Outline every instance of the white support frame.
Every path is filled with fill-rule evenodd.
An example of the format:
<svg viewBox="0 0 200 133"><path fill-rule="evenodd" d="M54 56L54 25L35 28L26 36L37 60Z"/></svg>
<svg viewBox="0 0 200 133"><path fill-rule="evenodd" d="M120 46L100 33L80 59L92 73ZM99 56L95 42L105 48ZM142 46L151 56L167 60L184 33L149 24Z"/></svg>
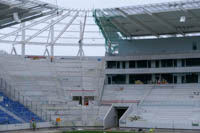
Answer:
<svg viewBox="0 0 200 133"><path fill-rule="evenodd" d="M59 22L63 20L64 19L69 16L70 12L69 12L65 14L56 20L52 23L48 25L34 34L34 35L31 36L23 42L27 43L28 42L42 33L47 30L53 25L54 25Z"/></svg>
<svg viewBox="0 0 200 133"><path fill-rule="evenodd" d="M17 34L17 33L23 31L21 30L25 30L29 28L39 24L53 18L57 16L57 14L53 14L51 15L46 17L42 19L30 24L26 26L21 28L9 33L4 35L0 37L0 40L2 40L10 36Z"/></svg>
<svg viewBox="0 0 200 133"><path fill-rule="evenodd" d="M86 11L84 19L84 23L82 24L81 20L80 23L80 39L78 43L79 43L79 50L77 54L78 57L79 55L82 59L82 56L85 56L83 48L83 41L84 37L85 29L87 18L87 13Z"/></svg>
<svg viewBox="0 0 200 133"><path fill-rule="evenodd" d="M21 27L22 31L22 35L21 42L22 40L21 51L21 55L24 56L25 56L25 47L26 43L25 42L26 36L26 32L24 28L25 27L25 23L22 23L22 29ZM15 45L15 44L16 43L12 44Z"/></svg>
<svg viewBox="0 0 200 133"><path fill-rule="evenodd" d="M94 47L98 46L104 47L105 45L105 40L101 34L100 36L102 37L90 36L95 34L95 35L99 34L99 28L95 23L93 19L91 18L92 10L72 10L68 9L70 10L61 10L60 9L58 13L53 13L45 17L40 18L35 20L32 20L19 28L16 26L7 27L11 32L0 33L0 45L5 44L11 44L12 46L11 53L14 54L18 54L24 56L26 55L26 46L44 46L45 48L43 53L42 54L43 56L54 57L54 47L62 46L71 47L75 47L79 46L79 52L81 49L81 53L83 57L85 55L83 49L83 42L84 38L86 40L84 44L84 46ZM82 20L82 18L84 19L84 23L82 27L81 26L81 31L79 31L75 28L74 27L78 26L77 21ZM80 36L78 38L76 35L72 36L68 36L68 34L74 33L78 34L76 33L80 32ZM21 48L20 52L19 54L16 48L19 44ZM39 39L47 39L46 43L42 41L40 43ZM68 40L69 38L69 42L57 42L60 40ZM92 28L87 28L90 30L85 32L85 28L88 26ZM64 24L65 25L63 29L56 28L60 26L62 26L62 28ZM47 35L43 34L46 31L50 32ZM71 28L70 29L72 30L66 30L71 26L75 26ZM86 37L84 37L84 33L88 33ZM89 23L86 23L87 18ZM45 27L40 29L39 28L39 27ZM93 30L93 26L95 30L94 32ZM12 38L15 37L15 39L9 39ZM76 22L73 21L77 20ZM77 39L77 44L76 42Z"/></svg>
<svg viewBox="0 0 200 133"><path fill-rule="evenodd" d="M50 33L51 37L51 42L50 55L52 59L54 56L54 43L53 45L54 37L54 24L53 26L54 20L52 20L51 23L52 24L50 28L50 32L51 34Z"/></svg>

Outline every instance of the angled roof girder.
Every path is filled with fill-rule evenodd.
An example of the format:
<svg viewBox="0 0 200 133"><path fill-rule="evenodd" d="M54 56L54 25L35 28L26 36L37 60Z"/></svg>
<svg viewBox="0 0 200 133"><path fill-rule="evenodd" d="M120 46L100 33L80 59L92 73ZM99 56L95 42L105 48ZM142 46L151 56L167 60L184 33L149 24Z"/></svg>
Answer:
<svg viewBox="0 0 200 133"><path fill-rule="evenodd" d="M48 25L37 32L33 35L29 37L29 38L24 41L26 44L28 42L39 35L40 34L47 30L48 29L53 25L54 25L59 22L61 21L70 15L70 12L69 12L65 14L56 20L51 24Z"/></svg>
<svg viewBox="0 0 200 133"><path fill-rule="evenodd" d="M7 34L4 35L0 37L0 40L4 39L15 34L18 34L16 33L23 31L21 30L25 30L29 28L39 24L53 18L57 16L58 15L54 13L54 14L51 15L46 17L39 20L24 27L16 30Z"/></svg>
<svg viewBox="0 0 200 133"><path fill-rule="evenodd" d="M186 12L193 17L195 18L193 19L197 19L195 20L200 21L200 17L196 15L191 11L183 7L179 7L181 8L179 9L185 12Z"/></svg>
<svg viewBox="0 0 200 133"><path fill-rule="evenodd" d="M156 14L149 11L147 9L143 8L144 12L149 15L151 15L152 18L161 24L165 26L169 29L173 31L173 30L177 30L176 27L175 27L166 20L157 15ZM182 35L184 36L185 35L183 31L179 30L178 32Z"/></svg>
<svg viewBox="0 0 200 133"><path fill-rule="evenodd" d="M18 3L20 4L10 5L10 7L9 8L1 10L0 15L1 17L1 15L5 15L6 14L4 13L9 14L9 12L13 12L17 10L18 8L19 10L19 6L22 5L22 3ZM23 1L23 4L29 3L28 2L28 1Z"/></svg>
<svg viewBox="0 0 200 133"><path fill-rule="evenodd" d="M126 30L128 29L124 29L126 28L119 23L118 22L111 19L110 18L110 22L117 27L120 31L122 33L126 36L129 37L133 35L128 31ZM110 9L108 9L110 13L114 14L112 13L114 12Z"/></svg>
<svg viewBox="0 0 200 133"><path fill-rule="evenodd" d="M80 12L77 12L74 17L70 20L70 22L66 24L66 25L62 30L56 37L52 43L51 41L51 45L54 45L64 33L70 26L77 17L79 13Z"/></svg>
<svg viewBox="0 0 200 133"><path fill-rule="evenodd" d="M154 36L159 37L159 34L149 27L143 23L139 20L135 18L131 17L125 12L119 8L116 8L116 10L120 12L122 15L123 16L125 16L129 21L131 23L134 25L136 25L142 29L147 31L153 34Z"/></svg>

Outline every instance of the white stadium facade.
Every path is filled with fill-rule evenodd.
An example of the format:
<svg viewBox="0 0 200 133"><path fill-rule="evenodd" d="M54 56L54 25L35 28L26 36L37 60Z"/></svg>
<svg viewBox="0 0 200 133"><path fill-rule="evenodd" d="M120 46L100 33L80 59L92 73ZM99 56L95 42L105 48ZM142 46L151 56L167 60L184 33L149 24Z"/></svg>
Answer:
<svg viewBox="0 0 200 133"><path fill-rule="evenodd" d="M189 0L174 2L133 6L87 10L61 8L57 6L35 0L0 0L0 45L4 47L0 50L0 131L29 129L31 120L37 121L37 128L44 128L53 127L57 124L62 127L95 127L107 129L112 128L148 128L171 129L200 129L200 12L200 0ZM93 50L96 56L88 56L87 49ZM99 51L105 48L105 56L98 56ZM68 52L75 52L77 56L69 56Z"/></svg>

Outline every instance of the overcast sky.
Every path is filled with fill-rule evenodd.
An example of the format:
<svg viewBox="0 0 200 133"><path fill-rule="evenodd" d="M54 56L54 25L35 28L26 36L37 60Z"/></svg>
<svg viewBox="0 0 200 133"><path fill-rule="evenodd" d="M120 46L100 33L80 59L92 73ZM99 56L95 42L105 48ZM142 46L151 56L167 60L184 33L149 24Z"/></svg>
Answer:
<svg viewBox="0 0 200 133"><path fill-rule="evenodd" d="M62 7L71 8L76 8L87 9L98 8L102 8L119 7L123 6L138 5L147 4L156 3L165 2L176 1L180 1L178 0L57 0L58 5ZM42 1L51 3L56 4L56 0L40 0Z"/></svg>

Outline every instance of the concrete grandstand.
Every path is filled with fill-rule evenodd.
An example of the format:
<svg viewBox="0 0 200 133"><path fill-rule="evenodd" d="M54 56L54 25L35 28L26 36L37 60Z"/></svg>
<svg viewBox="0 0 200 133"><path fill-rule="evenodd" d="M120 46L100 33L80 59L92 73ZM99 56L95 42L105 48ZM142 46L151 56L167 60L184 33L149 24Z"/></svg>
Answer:
<svg viewBox="0 0 200 133"><path fill-rule="evenodd" d="M64 127L89 127L112 128L147 128L182 129L200 129L200 56L199 52L200 48L200 42L199 38L200 28L199 24L200 16L200 0L193 0L147 5L88 10L66 9L38 1L27 0L27 2L16 0L12 2L0 1L0 10L7 12L9 11L9 15L0 17L0 44L6 44L11 46L9 55L8 52L1 52L0 59L0 131L16 130L21 129L30 129L29 121L33 120L37 122L38 128L50 127L54 127L60 118L59 126ZM65 47L78 47L77 56L61 56L55 55L55 49L60 46ZM92 47L97 46L106 48L106 52L104 57L98 56L85 56L84 47ZM32 46L39 46L43 47L41 54L35 55L28 53L26 48ZM73 33L78 35L75 37L70 35ZM25 11L29 17L25 18Z"/></svg>

